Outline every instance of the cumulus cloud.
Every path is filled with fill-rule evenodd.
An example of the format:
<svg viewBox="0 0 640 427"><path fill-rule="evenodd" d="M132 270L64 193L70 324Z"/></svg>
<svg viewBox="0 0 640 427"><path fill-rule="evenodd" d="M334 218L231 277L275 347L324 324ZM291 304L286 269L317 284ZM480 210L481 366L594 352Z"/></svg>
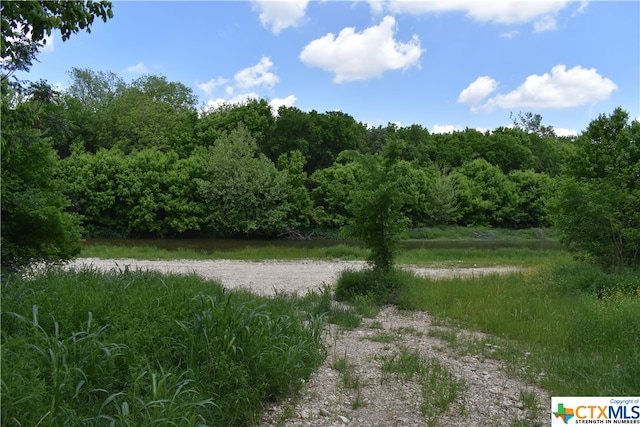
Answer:
<svg viewBox="0 0 640 427"><path fill-rule="evenodd" d="M131 74L144 74L149 72L149 71L148 67L142 62L140 62L132 66L127 67L125 70L126 73Z"/></svg>
<svg viewBox="0 0 640 427"><path fill-rule="evenodd" d="M254 10L260 10L259 18L262 25L266 28L270 29L273 33L277 34L281 31L289 27L297 27L304 21L308 0L293 0L285 1L281 0L277 1L269 0L254 0Z"/></svg>
<svg viewBox="0 0 640 427"><path fill-rule="evenodd" d="M279 82L279 77L270 71L273 66L273 63L269 57L262 57L258 64L244 69L236 73L234 77L235 82L238 88L243 89L247 89L258 86L272 87Z"/></svg>
<svg viewBox="0 0 640 427"><path fill-rule="evenodd" d="M470 105L472 109L475 109L478 104L491 93L495 91L498 86L498 82L488 76L479 77L460 93L458 99L458 103L462 103Z"/></svg>
<svg viewBox="0 0 640 427"><path fill-rule="evenodd" d="M612 92L617 89L617 85L611 80L600 75L595 68L588 69L577 66L567 70L566 65L555 65L550 72L542 75L531 75L526 78L525 82L515 90L505 94L500 94L488 100L486 105L486 109L523 107L538 108L568 108L600 101L609 98Z"/></svg>
<svg viewBox="0 0 640 427"><path fill-rule="evenodd" d="M541 32L555 30L557 27L557 22L555 17L551 15L547 15L542 17L534 23L534 32Z"/></svg>
<svg viewBox="0 0 640 427"><path fill-rule="evenodd" d="M554 127L554 132L557 136L562 137L569 136L567 137L577 136L578 132L574 129L558 128Z"/></svg>
<svg viewBox="0 0 640 427"><path fill-rule="evenodd" d="M337 36L331 33L310 42L301 52L300 59L308 66L321 68L334 73L334 82L338 83L349 81L364 80L381 76L385 71L401 69L405 70L413 66L419 66L420 55L425 51L421 47L418 37L414 35L411 40L405 43L397 41L394 37L396 30L396 20L390 16L385 16L379 25L367 28L357 33L353 27L344 28Z"/></svg>
<svg viewBox="0 0 640 427"><path fill-rule="evenodd" d="M298 98L294 95L290 95L284 98L276 98L272 99L269 103L272 109L272 111L276 116L278 110L281 106L292 107L297 99Z"/></svg>
<svg viewBox="0 0 640 427"><path fill-rule="evenodd" d="M499 94L487 100L483 105L479 102L484 98L478 98L482 91L478 90L478 96L474 97L468 94L474 92L469 90L480 78L466 89L462 91L459 97L459 102L464 102L471 106L472 111L491 111L497 108L509 109L520 108L548 109L553 108L569 108L597 102L608 98L618 88L613 81L600 75L595 68L587 69L578 65L568 70L565 65L560 64L553 67L550 73L546 73L542 75L531 75L526 78L524 83L514 90L504 94Z"/></svg>
<svg viewBox="0 0 640 427"><path fill-rule="evenodd" d="M265 98L271 90L279 81L279 77L271 71L274 65L269 57L263 57L256 65L245 68L235 73L233 80L220 76L203 83L196 82L196 87L206 95L209 99L202 110L205 112L217 109L224 105L244 104L250 101ZM292 106L297 99L294 95L290 95L284 98L275 98L269 103L274 113L281 105ZM213 95L219 89L223 93L222 97Z"/></svg>
<svg viewBox="0 0 640 427"><path fill-rule="evenodd" d="M211 78L208 82L202 83L196 82L196 86L208 96L212 94L216 87L224 85L228 80L222 77Z"/></svg>
<svg viewBox="0 0 640 427"><path fill-rule="evenodd" d="M435 124L431 130L432 135L433 134L437 134L452 133L456 131L461 131L463 130L461 126L457 125L441 125Z"/></svg>
<svg viewBox="0 0 640 427"><path fill-rule="evenodd" d="M511 39L520 35L520 32L516 30L514 30L512 31L500 34L500 37L503 38Z"/></svg>

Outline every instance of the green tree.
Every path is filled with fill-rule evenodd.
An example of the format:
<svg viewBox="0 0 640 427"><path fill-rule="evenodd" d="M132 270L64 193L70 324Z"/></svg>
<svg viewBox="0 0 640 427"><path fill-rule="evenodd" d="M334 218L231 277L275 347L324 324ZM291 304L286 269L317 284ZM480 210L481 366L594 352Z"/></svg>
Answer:
<svg viewBox="0 0 640 427"><path fill-rule="evenodd" d="M590 254L602 265L614 270L620 270L626 267L637 268L640 263L640 122L629 120L629 114L618 107L610 116L602 114L590 123L587 129L574 143L574 150L567 158L564 177L561 179L556 201L556 224L561 233L562 241L570 247Z"/></svg>
<svg viewBox="0 0 640 427"><path fill-rule="evenodd" d="M518 228L547 227L551 225L551 214L549 205L551 202L553 186L555 182L547 174L541 173L537 173L532 170L513 170L507 176L508 180L514 185L513 198L514 209L506 224L510 227Z"/></svg>
<svg viewBox="0 0 640 427"><path fill-rule="evenodd" d="M362 164L364 172L364 179L352 193L349 208L351 215L348 231L352 236L362 241L371 252L368 260L376 270L387 272L392 271L401 235L405 231L409 221L402 212L405 196L403 190L403 178L398 167L398 162L402 149L401 144L392 141L385 148L382 154L375 155L369 154L361 154L358 161Z"/></svg>
<svg viewBox="0 0 640 427"><path fill-rule="evenodd" d="M4 68L8 70L3 76L3 80L16 70L27 71L30 67L38 51L46 42L45 37L51 35L53 30L59 30L63 41L67 40L71 35L82 30L89 32L95 18L99 16L104 22L113 17L112 4L108 1L5 1L0 4L0 17L2 38L0 42L0 56Z"/></svg>
<svg viewBox="0 0 640 427"><path fill-rule="evenodd" d="M451 177L456 185L461 218L461 223L467 225L486 225L499 226L508 225L514 211L514 186L497 166L492 165L484 159L477 159L451 171Z"/></svg>
<svg viewBox="0 0 640 427"><path fill-rule="evenodd" d="M351 215L348 209L352 193L364 179L364 172L362 163L358 161L359 155L356 151L346 150L339 154L335 162L329 167L317 171L310 176L311 197L314 208L314 219L316 224L322 227L339 228L347 224L348 219Z"/></svg>
<svg viewBox="0 0 640 427"><path fill-rule="evenodd" d="M204 178L197 180L200 196L206 204L205 225L211 230L222 235L256 235L271 236L290 229L287 221L291 209L287 192L287 174L278 171L275 165L264 154L259 153L256 141L245 127L241 126L217 139L213 146L208 148L205 161Z"/></svg>
<svg viewBox="0 0 640 427"><path fill-rule="evenodd" d="M243 103L235 104L224 104L215 109L207 111L198 121L196 125L196 133L199 146L212 146L218 138L235 130L240 125L244 126L251 134L256 141L260 150L275 162L279 154L273 155L266 147L268 138L275 126L275 120L271 108L266 100L262 99L258 100L252 99Z"/></svg>
<svg viewBox="0 0 640 427"><path fill-rule="evenodd" d="M304 170L305 159L300 151L296 150L281 155L278 159L277 166L278 170L286 173L287 179L287 192L290 202L290 213L288 216L288 220L292 231L308 228L313 217L313 206L307 186L308 180L307 174Z"/></svg>
<svg viewBox="0 0 640 427"><path fill-rule="evenodd" d="M15 91L3 87L2 103L1 166L2 185L1 190L1 210L2 232L1 238L3 270L16 271L34 262L54 263L72 258L80 252L81 230L78 216L65 212L69 202L63 195L64 182L59 178L58 159L49 139L42 136L41 131L32 127L36 119L33 104L16 102Z"/></svg>
<svg viewBox="0 0 640 427"><path fill-rule="evenodd" d="M1 90L0 107L2 119L1 151L2 173L1 206L2 212L2 269L17 270L34 261L55 262L71 258L80 251L81 231L78 217L65 211L68 201L62 193L63 183L59 178L58 159L49 139L43 137L37 126L39 115L33 103L23 103L18 96L22 89L21 83L9 84L9 76L17 70L28 71L45 39L54 30L59 30L64 41L82 29L89 31L95 17L101 17L105 21L112 16L111 3L106 1L92 2L1 2L0 7L0 25L2 36L0 43Z"/></svg>

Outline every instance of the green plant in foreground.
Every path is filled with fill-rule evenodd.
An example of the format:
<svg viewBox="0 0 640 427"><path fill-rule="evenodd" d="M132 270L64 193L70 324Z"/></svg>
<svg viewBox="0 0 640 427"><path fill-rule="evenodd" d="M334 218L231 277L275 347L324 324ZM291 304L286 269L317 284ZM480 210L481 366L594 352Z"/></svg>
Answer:
<svg viewBox="0 0 640 427"><path fill-rule="evenodd" d="M362 395L362 391L364 384L361 378L356 371L356 366L348 361L345 352L345 356L334 360L331 366L340 373L340 384L346 389L355 391L355 395L351 405L353 409L357 409L366 405Z"/></svg>
<svg viewBox="0 0 640 427"><path fill-rule="evenodd" d="M164 425L191 426L195 425L244 426L254 423L266 402L283 398L293 393L326 357L322 343L323 317L300 309L295 298L289 296L259 297L246 292L227 292L217 283L204 281L196 276L177 276L129 270L101 274L93 269L69 272L48 271L27 280L16 278L2 283L2 378L2 420L17 425L97 425L108 424L136 426Z"/></svg>
<svg viewBox="0 0 640 427"><path fill-rule="evenodd" d="M458 379L435 358L423 358L417 350L412 351L404 347L400 352L387 356L381 356L382 364L383 381L391 374L396 375L404 381L415 380L421 387L423 402L420 407L423 414L427 419L427 425L436 426L438 418L449 410L451 404L459 398L463 398L466 388L464 381Z"/></svg>
<svg viewBox="0 0 640 427"><path fill-rule="evenodd" d="M640 294L636 293L640 283L640 277L632 274L606 275L594 272L595 267L579 263L543 268L529 273L436 281L425 280L409 282L397 300L402 308L427 310L438 318L448 318L461 327L480 330L495 338L480 340L458 339L450 343L460 351L506 360L515 372L525 368L527 379L538 382L553 395L625 395L640 390Z"/></svg>

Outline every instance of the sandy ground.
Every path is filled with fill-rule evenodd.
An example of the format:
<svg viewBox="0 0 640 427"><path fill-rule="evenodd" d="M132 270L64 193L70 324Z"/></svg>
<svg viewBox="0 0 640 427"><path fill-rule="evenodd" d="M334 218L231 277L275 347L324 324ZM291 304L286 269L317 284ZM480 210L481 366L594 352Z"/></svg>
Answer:
<svg viewBox="0 0 640 427"><path fill-rule="evenodd" d="M361 261L323 261L315 260L273 261L199 260L186 260L152 261L129 259L80 258L68 265L72 267L92 266L101 270L122 269L143 269L188 274L195 273L204 278L219 280L226 288L247 288L258 294L265 295L272 295L276 292L294 292L301 294L322 288L324 284L334 284L341 271L348 269L355 270L362 269L366 264ZM435 268L408 267L423 277L442 278L457 276L463 277L517 271L516 267Z"/></svg>

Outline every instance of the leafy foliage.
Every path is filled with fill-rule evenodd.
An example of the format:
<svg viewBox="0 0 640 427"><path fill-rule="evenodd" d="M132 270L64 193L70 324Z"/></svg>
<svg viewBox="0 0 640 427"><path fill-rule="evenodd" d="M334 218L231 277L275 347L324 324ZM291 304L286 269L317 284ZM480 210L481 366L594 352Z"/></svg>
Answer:
<svg viewBox="0 0 640 427"><path fill-rule="evenodd" d="M31 2L7 1L0 5L1 28L0 53L2 60L2 68L9 68L9 72L2 76L3 80L15 70L28 70L40 47L46 42L45 36L50 36L53 30L59 30L64 42L72 35L82 30L89 32L95 18L99 16L104 22L113 17L111 1L37 2Z"/></svg>
<svg viewBox="0 0 640 427"><path fill-rule="evenodd" d="M289 229L287 221L291 208L287 191L287 174L277 170L276 166L263 154L257 152L257 144L247 129L243 125L219 138L213 146L208 149L205 155L205 176L197 181L200 194L208 208L206 212L206 226L218 233L228 235L270 235Z"/></svg>
<svg viewBox="0 0 640 427"><path fill-rule="evenodd" d="M3 82L2 105L1 165L2 183L1 191L2 229L2 269L14 271L26 266L33 262L53 263L72 258L80 252L81 232L78 216L64 212L69 203L62 193L64 184L59 175L57 155L51 147L50 140L43 137L40 131L31 127L37 116L32 104L20 103L14 108L8 107L17 103L16 92L11 90Z"/></svg>
<svg viewBox="0 0 640 427"><path fill-rule="evenodd" d="M626 267L637 268L640 263L640 123L636 121L629 123L629 114L618 107L610 116L600 115L575 142L573 151L567 161L565 176L560 181L560 187L556 201L557 207L556 222L565 243L570 247L590 254L601 264L615 270L620 270Z"/></svg>
<svg viewBox="0 0 640 427"><path fill-rule="evenodd" d="M399 172L398 161L401 146L395 143L390 143L385 149L384 155L375 155L367 154L359 156L364 172L364 178L359 187L352 192L349 207L351 218L349 225L349 234L363 242L371 251L369 261L377 269L385 271L393 267L398 242L409 221L404 215L401 209L405 202L402 190L402 177Z"/></svg>

